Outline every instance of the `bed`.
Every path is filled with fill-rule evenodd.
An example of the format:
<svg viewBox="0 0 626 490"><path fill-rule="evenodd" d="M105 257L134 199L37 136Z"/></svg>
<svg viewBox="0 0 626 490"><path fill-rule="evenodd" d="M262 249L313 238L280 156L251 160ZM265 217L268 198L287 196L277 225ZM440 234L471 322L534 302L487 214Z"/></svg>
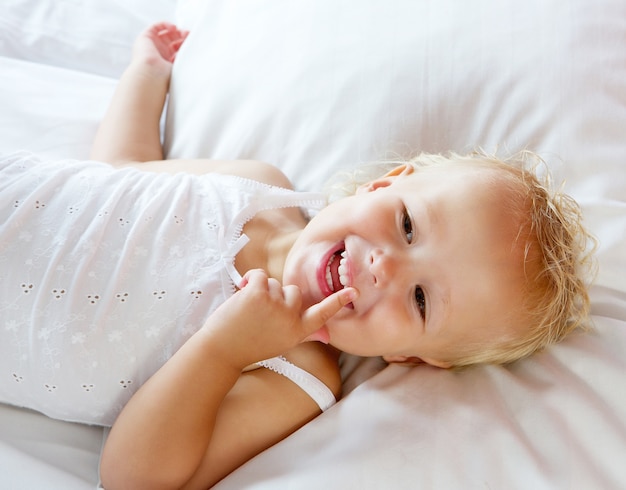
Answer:
<svg viewBox="0 0 626 490"><path fill-rule="evenodd" d="M286 0L4 0L0 8L0 153L24 148L49 157L86 158L93 136L129 55L134 36L153 20L172 20L193 30L175 65L167 114L163 119L164 144L169 157L254 158L278 164L301 189L319 189L331 172L372 160L401 157L420 151L467 151L477 147L507 153L526 148L539 152L569 193L582 204L587 225L599 240L597 277L591 291L593 332L572 335L563 344L506 367L488 366L453 372L427 367L388 366L378 359L342 358L345 396L336 406L282 442L265 451L216 485L218 489L332 488L519 489L618 489L626 487L626 34L626 3L621 0L488 1L422 0L320 0L305 2ZM27 410L0 404L0 489L97 489L98 461L105 429L57 421Z"/></svg>

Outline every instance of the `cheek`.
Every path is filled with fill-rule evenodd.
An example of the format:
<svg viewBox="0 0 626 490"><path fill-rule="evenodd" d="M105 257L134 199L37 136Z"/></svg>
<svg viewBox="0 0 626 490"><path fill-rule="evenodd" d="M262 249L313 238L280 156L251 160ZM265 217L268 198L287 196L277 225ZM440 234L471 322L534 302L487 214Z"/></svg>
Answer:
<svg viewBox="0 0 626 490"><path fill-rule="evenodd" d="M413 346L420 336L422 326L418 319L413 317L396 301L389 301L372 315L371 320L376 329L376 337L388 347L392 347L395 349L404 349Z"/></svg>
<svg viewBox="0 0 626 490"><path fill-rule="evenodd" d="M395 329L402 325L406 324L408 315L406 302L403 300L406 280L401 277L397 272L386 282L385 287L380 288L371 283L363 293L367 305L367 310L362 312L365 319L370 323L374 323L386 329Z"/></svg>
<svg viewBox="0 0 626 490"><path fill-rule="evenodd" d="M372 341L398 337L407 329L407 316L403 315L399 307L389 301L383 300L378 300L367 311L354 314L353 310L343 310L329 321L329 326L332 325L339 332L358 336L362 340L368 340Z"/></svg>

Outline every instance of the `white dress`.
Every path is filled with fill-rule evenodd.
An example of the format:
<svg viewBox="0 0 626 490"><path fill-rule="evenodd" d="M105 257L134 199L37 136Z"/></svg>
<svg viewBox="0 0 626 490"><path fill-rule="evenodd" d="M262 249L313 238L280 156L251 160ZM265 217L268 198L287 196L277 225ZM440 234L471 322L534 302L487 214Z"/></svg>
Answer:
<svg viewBox="0 0 626 490"><path fill-rule="evenodd" d="M245 223L262 209L285 207L317 208L324 204L320 195L298 193L237 177L220 175L159 174L130 169L117 170L104 163L71 161L43 162L28 153L18 153L0 159L0 285L0 402L33 408L54 418L110 426L131 395L201 326L214 309L232 294L240 277L234 266L234 257L248 239L241 232Z"/></svg>

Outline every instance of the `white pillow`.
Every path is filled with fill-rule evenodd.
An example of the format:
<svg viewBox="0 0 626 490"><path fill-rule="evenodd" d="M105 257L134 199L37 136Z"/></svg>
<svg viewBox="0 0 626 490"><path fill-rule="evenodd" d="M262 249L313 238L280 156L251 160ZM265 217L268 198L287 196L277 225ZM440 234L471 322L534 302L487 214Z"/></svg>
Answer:
<svg viewBox="0 0 626 490"><path fill-rule="evenodd" d="M131 48L137 34L155 20L173 20L177 0L161 0L157 2L150 0L90 0L86 1L68 0L3 0L0 5L0 56L14 58L118 78L130 59Z"/></svg>
<svg viewBox="0 0 626 490"><path fill-rule="evenodd" d="M166 129L167 154L171 157L255 158L278 164L299 188L317 189L333 170L370 160L419 151L467 150L479 146L506 152L528 147L540 152L567 182L568 190L582 202L591 229L601 237L600 276L591 296L598 334L575 336L544 353L508 368L484 367L458 374L427 368L410 370L394 365L360 386L335 407L221 482L218 488L445 488L556 488L569 482L584 488L601 488L626 479L619 453L624 446L624 395L623 385L625 336L626 204L626 3L622 0L530 0L526 1L380 0L266 0L244 1L212 0L199 9L197 0L180 0L178 17L193 29L175 65Z"/></svg>
<svg viewBox="0 0 626 490"><path fill-rule="evenodd" d="M612 198L624 198L624 181L604 178L622 171L626 153L620 133L626 125L626 66L624 30L616 19L626 18L626 4L619 0L592 2L585 0L476 2L393 0L320 0L296 3L290 0L261 0L246 2L180 0L177 19L193 29L182 50L174 70L165 136L168 157L256 158L279 165L299 188L319 188L332 170L361 162L424 151L469 150L478 146L510 152L524 147L540 151L555 167L564 160L567 168L558 176L567 177L571 192L583 195L591 189Z"/></svg>

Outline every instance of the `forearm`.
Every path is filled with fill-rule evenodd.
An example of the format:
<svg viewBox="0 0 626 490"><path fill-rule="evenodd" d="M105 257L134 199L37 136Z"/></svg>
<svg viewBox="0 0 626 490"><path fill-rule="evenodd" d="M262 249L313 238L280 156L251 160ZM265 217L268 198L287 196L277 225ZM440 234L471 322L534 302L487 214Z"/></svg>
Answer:
<svg viewBox="0 0 626 490"><path fill-rule="evenodd" d="M107 489L126 488L179 488L193 475L206 452L220 405L239 377L242 370L224 361L225 355L213 341L210 332L200 330L138 391L126 406L113 427L102 455L101 468L102 479Z"/></svg>
<svg viewBox="0 0 626 490"><path fill-rule="evenodd" d="M114 164L135 161L146 161L163 160L163 155L160 138L160 120L169 87L169 76L152 69L148 62L130 64L122 76L115 91L112 101L97 132L90 156L92 159L104 161Z"/></svg>

